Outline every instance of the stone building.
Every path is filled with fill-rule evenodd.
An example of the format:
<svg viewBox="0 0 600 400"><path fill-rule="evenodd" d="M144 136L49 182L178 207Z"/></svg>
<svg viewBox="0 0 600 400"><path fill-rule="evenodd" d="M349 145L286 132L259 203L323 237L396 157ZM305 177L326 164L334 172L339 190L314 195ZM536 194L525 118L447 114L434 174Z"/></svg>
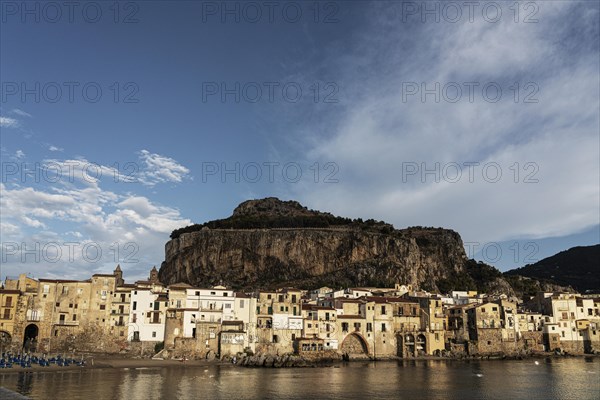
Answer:
<svg viewBox="0 0 600 400"><path fill-rule="evenodd" d="M306 351L314 351L313 347L323 350L338 350L338 336L336 330L337 311L332 307L319 306L315 304L302 304L303 328L302 337L306 339L323 339L320 342L308 340L305 344L309 345ZM317 347L317 342L320 344Z"/></svg>
<svg viewBox="0 0 600 400"><path fill-rule="evenodd" d="M15 321L17 315L19 302L21 301L21 292L18 290L0 289L0 353L11 348L12 338L14 329Z"/></svg>
<svg viewBox="0 0 600 400"><path fill-rule="evenodd" d="M257 325L256 332L258 339L256 346L257 352L289 353L294 351L295 339L302 337L303 321L301 308L302 290L291 288L285 288L276 291L266 292L260 292L257 304Z"/></svg>

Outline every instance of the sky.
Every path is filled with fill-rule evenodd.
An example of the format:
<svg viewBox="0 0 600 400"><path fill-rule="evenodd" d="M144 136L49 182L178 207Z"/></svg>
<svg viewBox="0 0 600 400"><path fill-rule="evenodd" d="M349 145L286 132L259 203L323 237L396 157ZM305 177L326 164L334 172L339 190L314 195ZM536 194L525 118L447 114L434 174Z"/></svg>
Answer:
<svg viewBox="0 0 600 400"><path fill-rule="evenodd" d="M146 278L150 269L164 260L164 246L172 229L228 216L241 201L272 196L296 200L307 207L346 217L383 220L399 228L411 226L445 227L461 233L467 255L507 271L572 247L600 243L600 9L598 1L475 2L413 1L328 1L254 2L126 1L25 2L0 1L0 151L2 170L0 191L2 279L24 273L34 277L84 279L95 273L107 273L120 263L127 281Z"/></svg>

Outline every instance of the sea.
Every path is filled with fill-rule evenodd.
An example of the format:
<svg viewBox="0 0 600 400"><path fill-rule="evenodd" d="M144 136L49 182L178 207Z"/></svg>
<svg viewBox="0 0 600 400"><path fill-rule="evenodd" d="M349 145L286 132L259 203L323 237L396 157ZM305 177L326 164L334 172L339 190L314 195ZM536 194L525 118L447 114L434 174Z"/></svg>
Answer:
<svg viewBox="0 0 600 400"><path fill-rule="evenodd" d="M197 366L190 365L136 368L107 368L55 371L0 373L0 386L33 399L239 399L338 399L342 400L357 399L500 399L504 400L525 399L531 400L566 399L600 399L600 357L544 358L520 360L415 360L340 363L329 367L303 368L248 368L230 365L217 365Z"/></svg>

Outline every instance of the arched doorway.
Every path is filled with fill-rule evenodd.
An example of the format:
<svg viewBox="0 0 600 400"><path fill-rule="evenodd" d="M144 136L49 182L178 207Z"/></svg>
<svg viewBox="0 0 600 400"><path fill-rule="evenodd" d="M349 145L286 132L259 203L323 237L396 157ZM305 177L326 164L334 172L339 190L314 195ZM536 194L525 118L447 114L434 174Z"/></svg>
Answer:
<svg viewBox="0 0 600 400"><path fill-rule="evenodd" d="M413 357L416 355L415 350L415 342L414 335L413 335L409 333L405 335L405 337L406 355L409 357Z"/></svg>
<svg viewBox="0 0 600 400"><path fill-rule="evenodd" d="M4 331L0 331L0 350L3 352L10 346L12 339L11 335L8 332Z"/></svg>
<svg viewBox="0 0 600 400"><path fill-rule="evenodd" d="M403 358L404 356L404 350L403 345L404 347L404 342L402 334L398 334L396 338L397 346L397 356Z"/></svg>
<svg viewBox="0 0 600 400"><path fill-rule="evenodd" d="M351 357L354 356L368 356L368 348L367 344L361 336L355 333L350 333L352 334L347 335L343 342L342 341L341 350L342 354L346 354Z"/></svg>
<svg viewBox="0 0 600 400"><path fill-rule="evenodd" d="M26 327L24 334L24 338L23 347L28 353L29 351L33 352L36 350L37 342L37 337L39 332L39 328L35 324L31 324Z"/></svg>
<svg viewBox="0 0 600 400"><path fill-rule="evenodd" d="M423 334L419 334L416 339L416 355L421 356L427 355L426 338Z"/></svg>

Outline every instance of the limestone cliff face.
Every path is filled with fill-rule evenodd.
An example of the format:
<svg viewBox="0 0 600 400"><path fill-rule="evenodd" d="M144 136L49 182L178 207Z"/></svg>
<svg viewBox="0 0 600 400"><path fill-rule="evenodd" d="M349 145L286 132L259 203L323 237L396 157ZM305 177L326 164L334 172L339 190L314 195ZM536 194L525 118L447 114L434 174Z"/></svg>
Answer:
<svg viewBox="0 0 600 400"><path fill-rule="evenodd" d="M409 283L434 290L438 281L464 273L467 259L460 236L452 230L428 228L414 228L395 230L389 225L380 222L340 219L329 214L307 210L295 202L282 202L276 199L265 199L242 203L229 219L186 228L184 233L179 232L166 244L164 261L158 274L163 283L187 282L199 286L222 284L236 288L260 288L296 285L305 288L327 285L333 287L356 286L392 286L396 283ZM305 226L315 224L311 216L317 217L319 226L326 220L329 226L308 228L304 227L245 229L235 229L236 224L247 226L248 221L267 221L274 226L282 226L287 221ZM223 230L218 226L231 227Z"/></svg>

